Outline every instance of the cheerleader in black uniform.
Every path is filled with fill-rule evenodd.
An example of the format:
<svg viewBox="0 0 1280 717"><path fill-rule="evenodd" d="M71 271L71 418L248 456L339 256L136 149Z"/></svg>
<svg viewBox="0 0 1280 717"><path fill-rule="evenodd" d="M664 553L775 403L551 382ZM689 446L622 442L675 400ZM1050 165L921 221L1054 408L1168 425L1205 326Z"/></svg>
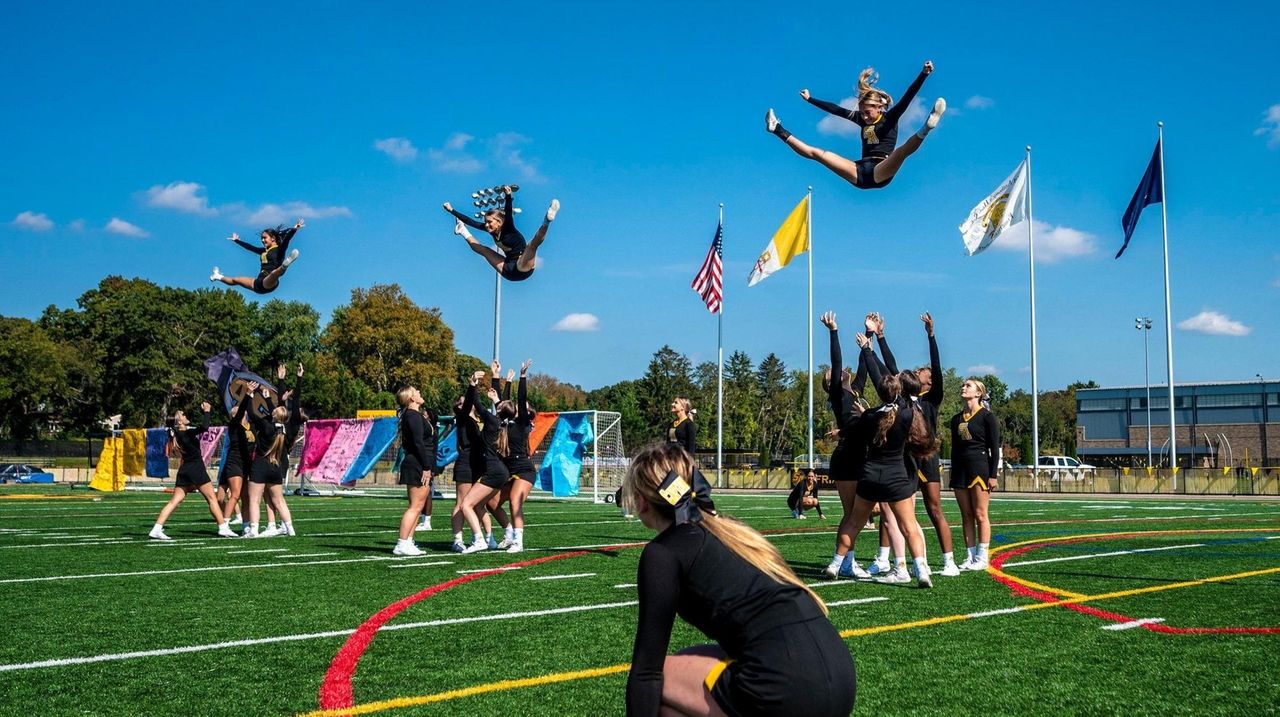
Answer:
<svg viewBox="0 0 1280 717"><path fill-rule="evenodd" d="M512 535L498 544L498 548L513 553L523 552L524 523L523 506L536 478L537 470L531 459L532 447L528 444L536 411L528 401L526 380L528 371L532 364L531 358L521 365L516 401L505 399L498 403L495 411L497 416L503 423L505 440L501 442L499 448L511 479L501 490L501 502L509 502Z"/></svg>
<svg viewBox="0 0 1280 717"><path fill-rule="evenodd" d="M859 189L878 189L890 183L906 159L918 149L929 132L936 127L946 109L946 100L938 97L923 127L900 146L896 146L899 120L933 69L933 63L926 61L920 74L896 105L888 94L874 87L879 75L871 68L864 69L859 79L858 107L857 111L811 97L807 89L799 91L802 98L829 113L852 122L861 129L862 158L855 162L832 152L808 145L782 127L771 108L766 114L766 129L780 138L799 155L817 161Z"/></svg>
<svg viewBox="0 0 1280 717"><path fill-rule="evenodd" d="M294 412L284 406L276 406L268 420L254 412L248 414L256 439L257 452L250 471L249 500L249 522L256 532L259 516L259 504L264 495L284 523L286 536L295 536L296 532L292 524L291 513L284 499L283 490L284 475L287 470L287 455L297 438L303 422L296 403ZM256 382L249 382L246 397L241 403L234 421L242 418L253 394L261 385ZM295 395L295 400L300 401L300 396Z"/></svg>
<svg viewBox="0 0 1280 717"><path fill-rule="evenodd" d="M204 417L202 429L191 428L189 420L182 411L175 412L170 429L170 447L179 453L181 460L172 498L162 510L149 534L150 538L158 540L172 540L164 533L163 526L168 518L189 493L198 492L204 497L218 526L218 535L222 537L235 537L224 517L218 503L200 451L200 435L208 430L211 405L206 402L201 405Z"/></svg>
<svg viewBox="0 0 1280 717"><path fill-rule="evenodd" d="M804 512L808 509L816 509L820 519L825 519L817 494L817 476L815 471L810 469L804 477L796 483L788 497L788 505L795 519L806 519Z"/></svg>
<svg viewBox="0 0 1280 717"><path fill-rule="evenodd" d="M236 233L227 238L243 248L260 256L261 269L258 277L229 277L222 275L218 267L214 267L209 281L250 289L258 294L270 294L278 288L279 279L299 256L298 250L289 250L289 244L297 230L306 225L301 217L292 228L278 227L265 229L260 233L261 247L242 241Z"/></svg>
<svg viewBox="0 0 1280 717"><path fill-rule="evenodd" d="M508 434L502 420L479 403L477 387L484 378L484 371L477 371L471 378L461 411L468 414L474 409L480 422L480 437L484 453L484 471L460 503L459 508L473 535L473 542L460 552L469 553L490 549L488 543L481 531L481 523L476 509L485 503L510 480L510 474L503 460L509 452ZM498 396L497 391L489 389L489 398L496 403Z"/></svg>
<svg viewBox="0 0 1280 717"><path fill-rule="evenodd" d="M413 537L419 514L430 514L430 483L436 460L435 422L424 417L422 409L423 399L418 389L412 386L401 389L396 395L402 409L400 420L400 430L401 444L405 454L401 463L399 483L406 487L409 504L402 516L397 543L393 551L394 555L416 556L425 554L415 544Z"/></svg>
<svg viewBox="0 0 1280 717"><path fill-rule="evenodd" d="M968 553L967 559L959 566L959 570L986 570L988 566L988 551L991 535L988 509L991 490L997 487L1000 446L999 424L989 409L982 404L988 397L985 385L975 378L969 378L962 383L961 394L965 407L951 419L952 458L950 487L954 492L961 511L961 516Z"/></svg>
<svg viewBox="0 0 1280 717"><path fill-rule="evenodd" d="M672 402L670 410L674 414L674 418L667 432L666 440L670 444L680 445L694 457L696 462L696 425L693 420L694 411L689 399L682 397L676 397Z"/></svg>
<svg viewBox="0 0 1280 717"><path fill-rule="evenodd" d="M455 483L455 503L451 513L451 525L453 533L452 552L462 552L465 547L463 532L464 517L460 506L477 481L483 476L485 469L485 449L478 423L478 417L473 409L467 414L462 413L466 397L460 396L454 404L455 432L458 455L454 463L453 476ZM495 549L499 546L492 533L492 522L495 517L501 526L509 532L510 524L507 515L498 502L498 494L495 493L486 504L487 510L479 513L489 549Z"/></svg>
<svg viewBox="0 0 1280 717"><path fill-rule="evenodd" d="M924 540L914 515L913 502L916 480L906 473L903 451L910 450L918 457L926 457L937 450L937 442L925 425L923 415L903 393L903 384L908 381L918 386L913 374L880 376L873 356L865 359L883 404L875 410L864 412L853 430L866 439L867 451L862 478L858 482L854 504L853 543L876 502L888 504L896 518L914 559L920 587L932 587L931 574L924 557ZM824 572L828 577L835 577L844 557L837 555ZM870 354L870 339L859 333L857 338L864 354Z"/></svg>
<svg viewBox="0 0 1280 717"><path fill-rule="evenodd" d="M855 702L855 668L847 646L826 616L826 608L820 598L798 578L771 543L745 524L716 514L709 495L693 486L707 485L686 451L668 444L647 448L632 460L624 482L625 501L646 527L658 532L643 551L638 568L638 620L626 696L628 716L685 715L774 715L814 717L847 716ZM677 615L716 642L668 653L672 630Z"/></svg>
<svg viewBox="0 0 1280 717"><path fill-rule="evenodd" d="M523 281L532 275L536 267L536 254L540 245L544 241L550 224L556 217L560 204L558 200L553 199L544 217L544 221L534 236L532 241L527 243L514 224L513 200L513 187L503 186L504 206L502 210L492 209L485 213L483 223L453 209L450 203L443 203L444 209L456 218L454 234L464 238L474 252L481 255L504 278L510 281ZM488 232L502 251L502 254L480 243L466 230L468 226Z"/></svg>
<svg viewBox="0 0 1280 717"><path fill-rule="evenodd" d="M830 330L831 372L823 380L839 434L839 441L829 460L829 474L835 485L844 511L837 532L832 564L837 567L829 569L830 577L871 577L852 558L853 537L857 534L852 523L857 482L861 478L866 452L866 446L862 436L855 428L866 405L858 392L867 380L865 355L860 352L857 373L852 379L843 364L835 312L828 311L821 316L821 323Z"/></svg>

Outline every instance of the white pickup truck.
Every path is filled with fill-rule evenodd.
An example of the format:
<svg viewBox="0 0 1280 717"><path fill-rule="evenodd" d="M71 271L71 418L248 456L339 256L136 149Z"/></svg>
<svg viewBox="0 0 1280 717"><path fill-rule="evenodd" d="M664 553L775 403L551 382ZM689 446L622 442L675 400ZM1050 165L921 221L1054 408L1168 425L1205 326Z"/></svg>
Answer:
<svg viewBox="0 0 1280 717"><path fill-rule="evenodd" d="M1041 455L1037 467L1037 472L1049 473L1058 477L1069 477L1077 479L1085 477L1093 477L1097 467L1082 463L1074 458L1063 456L1045 456Z"/></svg>

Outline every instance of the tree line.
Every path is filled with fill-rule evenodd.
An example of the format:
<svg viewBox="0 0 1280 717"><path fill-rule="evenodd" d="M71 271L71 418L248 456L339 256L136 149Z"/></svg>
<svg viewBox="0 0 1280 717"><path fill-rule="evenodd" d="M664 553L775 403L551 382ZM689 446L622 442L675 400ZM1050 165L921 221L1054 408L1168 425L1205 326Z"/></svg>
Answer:
<svg viewBox="0 0 1280 717"><path fill-rule="evenodd" d="M99 420L120 413L125 427L157 426L176 409L191 411L202 401L216 402L216 389L204 374L203 359L234 346L250 366L271 381L276 364L304 363L303 397L311 416L348 417L360 409L395 407L394 392L407 384L419 387L428 405L446 416L470 373L489 364L456 349L453 332L435 308L417 306L396 283L353 289L349 303L337 307L322 328L319 313L305 302L272 300L257 305L235 290L162 287L144 279L109 276L78 298L75 309L47 308L37 320L0 316L0 436L18 440L82 437L100 431ZM697 409L699 449L715 451L716 364L695 364L665 344L654 353L643 376L588 391L543 373L530 375L530 399L539 410L606 410L620 412L623 441L629 452L666 435L673 397L687 396ZM764 465L807 452L807 372L789 367L772 352L756 363L743 351L731 352L724 367L724 446L754 457L752 462ZM1030 455L1030 394L1021 390L1011 392L997 375L980 376L991 392L994 411L1001 422L1009 461ZM1042 453L1074 453L1076 388L1096 385L1091 382L1040 394ZM822 366L813 376L816 453L825 455L833 448L832 421L821 386ZM943 376L946 398L939 417L944 456L948 454L946 422L959 408L960 373L949 367ZM876 404L875 392L863 386L863 394Z"/></svg>

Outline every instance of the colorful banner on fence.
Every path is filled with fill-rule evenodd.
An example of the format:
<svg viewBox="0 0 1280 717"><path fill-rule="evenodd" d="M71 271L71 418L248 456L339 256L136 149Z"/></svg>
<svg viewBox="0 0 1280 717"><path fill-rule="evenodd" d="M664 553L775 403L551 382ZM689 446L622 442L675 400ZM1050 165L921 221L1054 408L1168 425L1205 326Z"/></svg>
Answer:
<svg viewBox="0 0 1280 717"><path fill-rule="evenodd" d="M201 458L207 467L209 465L214 453L218 451L222 444L222 440L226 432L226 427L220 426L212 426L200 435Z"/></svg>
<svg viewBox="0 0 1280 717"><path fill-rule="evenodd" d="M396 439L399 431L399 420L393 416L373 419L364 419L371 424L363 444L350 466L343 476L341 483L350 484L365 476Z"/></svg>
<svg viewBox="0 0 1280 717"><path fill-rule="evenodd" d="M341 419L310 420L305 424L303 456L298 469L299 474L308 474L316 469L327 452L342 421Z"/></svg>
<svg viewBox="0 0 1280 717"><path fill-rule="evenodd" d="M316 467L309 476L312 481L337 484L341 482L347 471L351 467L362 450L372 427L372 420L342 419L338 428L328 448Z"/></svg>
<svg viewBox="0 0 1280 717"><path fill-rule="evenodd" d="M122 433L122 446L121 450L123 465L123 471L126 476L141 476L145 474L147 453L147 434L146 429L125 429Z"/></svg>
<svg viewBox="0 0 1280 717"><path fill-rule="evenodd" d="M105 439L93 477L88 486L92 489L102 491L124 491L125 477L123 462L123 439L119 437L110 437Z"/></svg>
<svg viewBox="0 0 1280 717"><path fill-rule="evenodd" d="M169 469L168 443L170 436L167 428L154 428L146 429L145 452L146 476L156 478L169 478Z"/></svg>
<svg viewBox="0 0 1280 717"><path fill-rule="evenodd" d="M556 430L539 471L539 488L550 491L557 497L577 496L579 492L582 461L586 447L594 441L594 432L589 413L560 414Z"/></svg>

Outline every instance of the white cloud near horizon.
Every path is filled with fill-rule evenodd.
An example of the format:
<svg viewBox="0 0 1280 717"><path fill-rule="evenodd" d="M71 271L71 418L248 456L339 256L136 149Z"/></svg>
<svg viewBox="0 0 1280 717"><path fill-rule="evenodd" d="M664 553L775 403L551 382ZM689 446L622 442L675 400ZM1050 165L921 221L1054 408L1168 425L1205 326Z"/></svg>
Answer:
<svg viewBox="0 0 1280 717"><path fill-rule="evenodd" d="M1096 253L1098 248L1098 238L1090 233L1064 226L1056 226L1040 220L1034 220L1036 258L1037 264L1051 264L1059 261L1087 256ZM1024 253L1028 252L1028 238L1027 223L1024 221L1007 229L991 244L990 248L1006 251L1015 251Z"/></svg>
<svg viewBox="0 0 1280 717"><path fill-rule="evenodd" d="M525 156L523 148L533 142L530 138L515 132L501 132L486 140L479 140L473 135L463 132L455 132L447 138L442 147L427 149L427 155L434 168L440 171L461 174L474 174L494 167L514 171L516 181L535 182L545 179L538 168L538 161Z"/></svg>
<svg viewBox="0 0 1280 717"><path fill-rule="evenodd" d="M23 211L15 217L11 224L17 228L29 231L42 232L46 232L52 230L55 224L46 214L29 211Z"/></svg>
<svg viewBox="0 0 1280 717"><path fill-rule="evenodd" d="M442 148L432 148L427 151L428 157L435 168L441 171L463 174L472 174L483 170L485 166L483 162L467 151L467 145L474 140L474 136L461 132L457 132L449 136Z"/></svg>
<svg viewBox="0 0 1280 717"><path fill-rule="evenodd" d="M336 217L352 217L351 211L346 206L324 206L316 207L306 202L300 201L291 201L280 204L274 203L265 203L251 210L244 208L243 221L252 224L275 224L288 223L298 218L310 219Z"/></svg>
<svg viewBox="0 0 1280 717"><path fill-rule="evenodd" d="M564 317L553 326L552 330L556 331L571 332L585 332L598 331L600 327L598 317L589 313L570 313Z"/></svg>
<svg viewBox="0 0 1280 717"><path fill-rule="evenodd" d="M980 95L973 95L964 102L964 107L970 109L978 110L990 108L994 105L994 99Z"/></svg>
<svg viewBox="0 0 1280 717"><path fill-rule="evenodd" d="M1265 136L1267 139L1267 147L1270 149L1280 148L1280 104L1273 104L1263 113L1264 117L1261 125L1254 132L1254 136Z"/></svg>
<svg viewBox="0 0 1280 717"><path fill-rule="evenodd" d="M495 136L491 143L491 150L496 160L517 171L524 181L539 181L543 178L537 167L536 161L526 159L523 155L520 147L531 142L530 138L515 132L502 132Z"/></svg>
<svg viewBox="0 0 1280 717"><path fill-rule="evenodd" d="M1178 329L1211 335L1239 337L1246 336L1251 333L1252 329L1241 322L1233 320L1223 313L1206 309L1196 315L1177 324Z"/></svg>
<svg viewBox="0 0 1280 717"><path fill-rule="evenodd" d="M68 228L75 232L80 233L86 230L86 221L79 218L74 220L68 224Z"/></svg>
<svg viewBox="0 0 1280 717"><path fill-rule="evenodd" d="M194 182L176 181L164 186L158 185L153 186L146 191L147 206L171 209L182 212L208 216L217 214L217 210L210 207L204 186Z"/></svg>
<svg viewBox="0 0 1280 717"><path fill-rule="evenodd" d="M409 139L401 137L390 137L377 140L373 143L373 148L385 154L397 162L402 163L411 162L417 158L419 152Z"/></svg>
<svg viewBox="0 0 1280 717"><path fill-rule="evenodd" d="M138 226L117 217L112 217L110 221L104 227L107 232L120 235L138 238L144 238L150 236L149 232Z"/></svg>
<svg viewBox="0 0 1280 717"><path fill-rule="evenodd" d="M970 376L999 375L1000 371L995 365L989 364L978 364L966 368L965 375Z"/></svg>

